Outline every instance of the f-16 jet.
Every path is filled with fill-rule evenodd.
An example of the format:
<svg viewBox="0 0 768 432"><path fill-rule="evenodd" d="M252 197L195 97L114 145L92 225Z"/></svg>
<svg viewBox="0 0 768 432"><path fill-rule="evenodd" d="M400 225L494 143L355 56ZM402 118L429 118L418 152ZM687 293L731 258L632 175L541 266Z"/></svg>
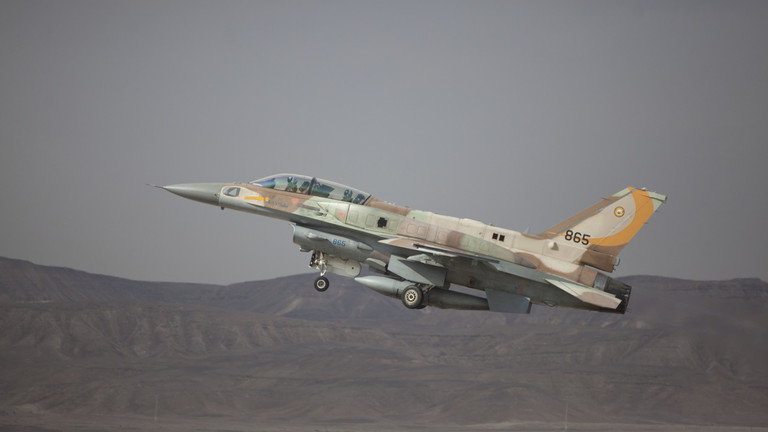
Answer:
<svg viewBox="0 0 768 432"><path fill-rule="evenodd" d="M511 313L529 313L533 304L622 314L626 312L631 292L630 286L599 271L612 272L618 263L618 255L667 197L644 189L628 187L539 234L523 233L490 225L471 219L451 217L392 204L355 188L331 181L297 174L279 174L244 183L196 183L169 185L161 188L188 199L225 208L286 220L293 225L293 242L310 255L309 266L321 272L314 282L314 288L322 292L329 288L327 272L349 277L371 290L401 300L406 308L417 309L429 306L447 309L482 310ZM463 292L449 289L452 284L467 287ZM364 264L370 269L369 275L360 276Z"/></svg>

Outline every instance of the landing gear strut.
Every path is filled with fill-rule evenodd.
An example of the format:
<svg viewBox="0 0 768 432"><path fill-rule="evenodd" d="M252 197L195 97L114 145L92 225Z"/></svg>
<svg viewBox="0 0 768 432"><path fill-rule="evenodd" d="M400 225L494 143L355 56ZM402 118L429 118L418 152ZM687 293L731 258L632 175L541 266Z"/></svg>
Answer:
<svg viewBox="0 0 768 432"><path fill-rule="evenodd" d="M323 253L318 251L313 251L312 255L310 259L309 267L312 268L320 269L321 272L319 277L316 278L313 285L316 290L320 292L323 292L327 290L329 286L329 281L324 275L327 269L325 257Z"/></svg>

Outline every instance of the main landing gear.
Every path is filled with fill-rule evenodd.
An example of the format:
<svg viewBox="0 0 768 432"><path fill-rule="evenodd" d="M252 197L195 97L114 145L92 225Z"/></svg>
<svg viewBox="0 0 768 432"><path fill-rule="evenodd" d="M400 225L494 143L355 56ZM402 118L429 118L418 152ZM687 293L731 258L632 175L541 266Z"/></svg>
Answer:
<svg viewBox="0 0 768 432"><path fill-rule="evenodd" d="M426 307L425 294L431 290L433 286L420 284L386 277L363 277L361 283L367 287L379 293L390 297L399 298L405 307L411 309L422 309ZM329 280L324 276L329 267L336 269L340 267L331 267L328 262L333 263L336 258L332 255L327 255L323 252L314 249L310 258L309 267L320 271L320 275L314 280L313 287L319 292L325 292L330 286ZM359 267L350 272L349 276L353 277L359 274ZM347 260L342 261L346 264Z"/></svg>
<svg viewBox="0 0 768 432"><path fill-rule="evenodd" d="M315 289L319 292L323 292L327 290L329 286L329 280L323 275L326 273L327 269L326 261L323 252L313 251L312 255L310 259L309 268L317 268L321 270L320 276L315 279L313 285Z"/></svg>
<svg viewBox="0 0 768 432"><path fill-rule="evenodd" d="M422 304L423 298L423 294L422 289L415 285L410 285L402 292L401 297L402 302L405 307L412 309L423 308Z"/></svg>

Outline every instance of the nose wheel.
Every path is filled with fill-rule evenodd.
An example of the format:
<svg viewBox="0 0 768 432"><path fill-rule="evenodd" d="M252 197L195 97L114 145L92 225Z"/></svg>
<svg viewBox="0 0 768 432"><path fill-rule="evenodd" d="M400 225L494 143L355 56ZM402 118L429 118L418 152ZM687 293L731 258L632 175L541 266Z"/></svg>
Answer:
<svg viewBox="0 0 768 432"><path fill-rule="evenodd" d="M319 292L323 292L327 290L329 286L329 282L327 278L321 275L314 280L314 288Z"/></svg>

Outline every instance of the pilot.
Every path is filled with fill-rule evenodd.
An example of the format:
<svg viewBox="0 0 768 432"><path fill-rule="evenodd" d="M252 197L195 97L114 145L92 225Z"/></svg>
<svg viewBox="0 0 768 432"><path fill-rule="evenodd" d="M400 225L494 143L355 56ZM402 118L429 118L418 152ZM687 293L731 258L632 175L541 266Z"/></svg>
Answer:
<svg viewBox="0 0 768 432"><path fill-rule="evenodd" d="M294 177L290 176L287 179L288 184L286 188L287 193L288 192L297 192L297 181Z"/></svg>

